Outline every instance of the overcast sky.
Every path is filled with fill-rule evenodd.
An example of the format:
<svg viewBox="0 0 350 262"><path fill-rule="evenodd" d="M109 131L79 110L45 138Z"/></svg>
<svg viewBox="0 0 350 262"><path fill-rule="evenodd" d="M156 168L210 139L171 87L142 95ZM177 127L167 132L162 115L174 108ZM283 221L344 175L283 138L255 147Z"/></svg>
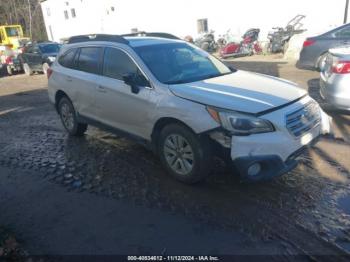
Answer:
<svg viewBox="0 0 350 262"><path fill-rule="evenodd" d="M61 11L53 12L50 19L57 19L52 16L56 15L58 20L50 22L54 32L61 36L72 33L87 33L97 27L106 33L125 33L130 32L132 28L148 31L159 31L170 32L182 37L186 35L197 36L197 19L208 18L209 29L214 30L217 35L224 34L229 28L235 35L241 35L249 28L256 27L261 29L261 38L265 37L272 28L278 26L284 27L288 21L298 14L303 14L307 16L304 23L310 34L315 34L342 24L344 14L345 0L209 0L93 0L86 0L82 2L78 0L70 0L70 7L66 7L63 0L47 0L52 5L52 10L59 10L61 5ZM63 15L63 9L74 7L78 8L83 2L85 11L77 10L77 18L65 21ZM111 15L107 16L103 10L113 5L116 11ZM82 16L87 17L84 21L80 20ZM66 30L68 25L70 30Z"/></svg>
<svg viewBox="0 0 350 262"><path fill-rule="evenodd" d="M128 5L134 8L135 13L146 12L156 9L161 11L166 9L166 12L156 14L156 16L150 15L144 25L156 28L162 29L163 25L159 21L173 19L173 30L180 33L184 30L179 28L185 26L192 34L196 32L196 19L201 18L208 18L210 28L220 33L230 28L234 31L244 31L248 28L253 27L259 27L265 30L274 26L284 26L292 18L298 14L305 14L307 17L305 21L306 27L313 32L321 31L326 28L341 24L343 20L345 0L262 0L238 0L214 0L210 1L206 0L175 0L171 1L163 0L125 0L127 1L119 0L119 6ZM148 13L153 14L154 11Z"/></svg>

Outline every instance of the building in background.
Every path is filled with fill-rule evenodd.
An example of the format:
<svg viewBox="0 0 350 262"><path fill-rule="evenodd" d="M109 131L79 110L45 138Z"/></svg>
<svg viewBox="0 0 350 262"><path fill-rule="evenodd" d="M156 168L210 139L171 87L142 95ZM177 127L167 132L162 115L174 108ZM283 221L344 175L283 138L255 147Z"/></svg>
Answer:
<svg viewBox="0 0 350 262"><path fill-rule="evenodd" d="M344 16L345 0L335 0L331 3L321 0L264 0L243 1L221 0L213 2L198 0L177 0L173 1L167 0L42 0L41 4L49 40L59 41L73 35L101 33L119 34L139 31L147 31L168 32L183 37L187 35L198 36L199 32L213 30L217 36L226 32L230 29L233 34L239 37L249 28L261 28L260 38L265 38L272 27L283 26L297 14L303 14L307 16L304 22L309 34L315 34L341 24Z"/></svg>

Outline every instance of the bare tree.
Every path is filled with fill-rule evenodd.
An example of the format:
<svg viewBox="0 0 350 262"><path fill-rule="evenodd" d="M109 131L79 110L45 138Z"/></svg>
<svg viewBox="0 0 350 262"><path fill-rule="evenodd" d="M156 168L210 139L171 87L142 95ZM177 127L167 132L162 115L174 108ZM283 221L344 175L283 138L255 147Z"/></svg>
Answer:
<svg viewBox="0 0 350 262"><path fill-rule="evenodd" d="M45 28L39 0L0 0L0 25L13 24L19 24L23 27L25 35L35 40L46 40L47 38L46 30Z"/></svg>

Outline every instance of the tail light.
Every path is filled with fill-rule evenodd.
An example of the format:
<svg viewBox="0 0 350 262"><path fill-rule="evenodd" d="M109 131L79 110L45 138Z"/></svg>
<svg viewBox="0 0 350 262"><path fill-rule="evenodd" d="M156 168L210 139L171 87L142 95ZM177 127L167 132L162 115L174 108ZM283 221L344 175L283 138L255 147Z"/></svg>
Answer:
<svg viewBox="0 0 350 262"><path fill-rule="evenodd" d="M303 47L307 47L313 45L316 41L315 40L307 39L306 39L303 44Z"/></svg>
<svg viewBox="0 0 350 262"><path fill-rule="evenodd" d="M47 71L47 78L49 79L51 76L53 72L52 68L48 68Z"/></svg>
<svg viewBox="0 0 350 262"><path fill-rule="evenodd" d="M346 74L350 73L350 61L338 61L334 63L333 62L332 68L332 72L336 74Z"/></svg>

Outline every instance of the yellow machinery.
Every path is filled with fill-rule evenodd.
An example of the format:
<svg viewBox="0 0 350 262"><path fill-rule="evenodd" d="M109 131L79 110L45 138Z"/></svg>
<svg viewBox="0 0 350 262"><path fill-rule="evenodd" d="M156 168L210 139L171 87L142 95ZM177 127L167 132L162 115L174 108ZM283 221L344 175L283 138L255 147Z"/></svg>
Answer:
<svg viewBox="0 0 350 262"><path fill-rule="evenodd" d="M25 37L24 38L23 31L21 25L6 25L4 26L0 26L0 46L8 46L15 50L19 47L23 45L30 40L29 38Z"/></svg>

